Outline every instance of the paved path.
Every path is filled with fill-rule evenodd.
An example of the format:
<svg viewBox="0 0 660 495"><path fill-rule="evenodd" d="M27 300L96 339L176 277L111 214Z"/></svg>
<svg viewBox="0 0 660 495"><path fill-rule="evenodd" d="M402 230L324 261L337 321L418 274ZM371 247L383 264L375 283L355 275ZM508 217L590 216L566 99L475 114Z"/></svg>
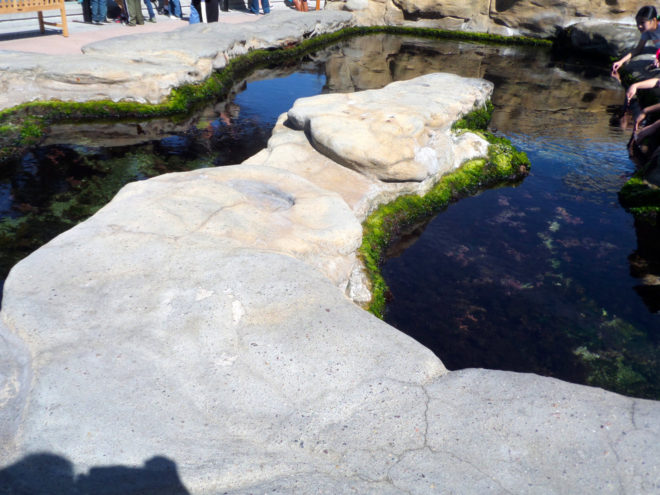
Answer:
<svg viewBox="0 0 660 495"><path fill-rule="evenodd" d="M181 4L185 21L170 18L163 15L157 15L157 24L147 23L141 26L131 27L119 24L108 24L100 26L84 23L80 4L76 1L66 2L69 37L61 36L61 29L47 26L45 34L40 34L36 12L6 16L0 16L0 50L22 51L49 54L80 54L82 46L93 42L129 34L173 31L188 25L187 19L190 11L190 0L183 0ZM247 5L239 0L231 0L229 12L220 12L219 23L239 23L256 21L259 17L248 12ZM271 10L290 9L283 0L271 0ZM47 20L59 22L59 11L48 11L44 13ZM147 10L143 3L143 13L148 20Z"/></svg>

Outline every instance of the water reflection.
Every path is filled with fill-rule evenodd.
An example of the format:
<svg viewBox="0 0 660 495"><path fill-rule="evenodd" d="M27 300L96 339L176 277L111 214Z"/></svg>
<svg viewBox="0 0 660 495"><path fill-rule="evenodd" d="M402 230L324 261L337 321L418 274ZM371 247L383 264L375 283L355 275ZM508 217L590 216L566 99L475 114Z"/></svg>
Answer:
<svg viewBox="0 0 660 495"><path fill-rule="evenodd" d="M391 82L438 71L485 78L495 83L493 129L511 139L532 161L532 174L520 187L491 191L460 202L405 239L405 248L394 245L384 271L393 296L386 319L435 351L451 369L473 366L536 372L643 396L660 398L659 317L646 310L657 308L657 291L642 289L629 272L628 257L634 267L648 266L648 253L654 251L641 239L636 250L633 218L619 207L616 194L634 168L626 153L627 132L609 124L624 95L607 71L580 60L560 61L549 51L537 48L507 47L378 35L354 39L308 56L298 64L255 73L236 88L234 96L178 121L156 119L148 121L55 126L43 147L23 157L0 183L0 206L5 217L0 233L4 269L53 235L79 221L107 202L123 183L171 171L240 162L264 147L277 116L291 107L296 98L326 92L347 92L381 87ZM638 235L653 237L638 227Z"/></svg>

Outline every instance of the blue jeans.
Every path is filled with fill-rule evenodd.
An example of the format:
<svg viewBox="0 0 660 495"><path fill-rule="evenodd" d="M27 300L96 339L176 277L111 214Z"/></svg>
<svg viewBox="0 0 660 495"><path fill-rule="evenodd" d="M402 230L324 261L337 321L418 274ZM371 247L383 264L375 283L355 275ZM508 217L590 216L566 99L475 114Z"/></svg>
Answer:
<svg viewBox="0 0 660 495"><path fill-rule="evenodd" d="M179 0L169 0L169 7L168 5L169 14L179 18L183 17L182 16L181 6Z"/></svg>
<svg viewBox="0 0 660 495"><path fill-rule="evenodd" d="M257 14L259 13L259 0L250 0L250 7L249 9L252 13ZM261 0L261 4L264 14L268 14L270 11L269 0Z"/></svg>
<svg viewBox="0 0 660 495"><path fill-rule="evenodd" d="M150 20L151 19L155 18L155 14L150 0L144 0L144 2L147 7L147 8Z"/></svg>
<svg viewBox="0 0 660 495"><path fill-rule="evenodd" d="M92 22L102 22L106 20L107 14L107 0L91 0Z"/></svg>

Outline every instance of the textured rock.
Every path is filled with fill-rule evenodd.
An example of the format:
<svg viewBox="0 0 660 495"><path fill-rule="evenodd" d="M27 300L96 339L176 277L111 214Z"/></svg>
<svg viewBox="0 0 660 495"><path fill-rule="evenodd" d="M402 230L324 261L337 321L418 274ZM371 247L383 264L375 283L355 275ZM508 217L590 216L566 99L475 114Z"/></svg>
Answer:
<svg viewBox="0 0 660 495"><path fill-rule="evenodd" d="M0 51L0 110L28 101L43 100L82 101L99 100L128 101L159 103L166 99L174 87L206 80L213 70L224 67L230 59L254 49L278 47L303 40L311 36L334 31L353 24L350 13L315 11L304 16L292 11L276 11L254 23L236 24L203 24L191 25L173 32L130 35L94 43L83 47L83 54L75 56L62 56L4 51Z"/></svg>
<svg viewBox="0 0 660 495"><path fill-rule="evenodd" d="M639 40L639 32L635 25L631 24L591 21L577 23L569 27L563 35L560 44L564 47L598 55L619 58L634 48Z"/></svg>
<svg viewBox="0 0 660 495"><path fill-rule="evenodd" d="M654 462L647 462L660 454L658 418L660 403L626 398L595 389L531 375L482 370L465 370L443 376L424 388L429 398L425 449L407 453L389 473L392 482L410 493L428 493L438 490L449 493L649 493L660 491L660 467Z"/></svg>
<svg viewBox="0 0 660 495"><path fill-rule="evenodd" d="M360 10L353 0L350 5L344 0L328 0L329 9L338 10L345 9L353 12L359 24L405 24L453 30L464 30L506 35L528 35L538 37L553 37L569 26L586 19L605 21L621 21L632 23L635 14L641 5L631 0L618 0L603 2L588 0L569 1L565 0L423 0L394 0L390 1L372 0Z"/></svg>
<svg viewBox="0 0 660 495"><path fill-rule="evenodd" d="M275 491L309 493L428 493L434 491L469 493L535 492L556 493L657 493L660 404L534 376L481 370L448 373L438 358L418 343L357 307L338 289L349 275L360 233L357 209L366 201L331 179L352 181L367 195L388 184L335 164L303 141L304 131L286 128L283 116L269 147L246 164L168 175L128 185L96 215L40 248L13 268L5 283L0 330L0 488L7 493L259 493ZM409 101L414 110L406 119L437 133L490 93L492 85L451 75L432 75L387 87L382 93ZM374 92L364 92L363 111L355 117L366 129L380 112ZM313 127L315 104L303 101L296 121ZM419 110L414 92L432 102L426 111ZM396 186L421 188L430 178ZM469 92L474 100L453 98Z"/></svg>
<svg viewBox="0 0 660 495"><path fill-rule="evenodd" d="M586 18L596 20L624 20L630 22L641 5L633 0L620 0L603 2L590 0L498 0L491 3L491 9L490 16L494 24L504 26L513 31L531 35L552 36L557 34L560 29L581 21Z"/></svg>
<svg viewBox="0 0 660 495"><path fill-rule="evenodd" d="M449 129L456 115L464 114L485 104L484 98L492 92L492 85L482 79L456 84L462 78L448 74L432 75L417 78L414 82L392 83L382 90L347 94L333 94L298 100L288 114L289 123L296 129L307 131L313 146L326 156L363 174L384 181L423 181L432 176L445 173L459 163L454 157ZM431 95L424 89L434 87ZM486 150L481 148L481 157Z"/></svg>
<svg viewBox="0 0 660 495"><path fill-rule="evenodd" d="M351 40L345 48L334 50L325 65L327 86L338 92L348 92L376 88L395 80L405 80L436 71L451 72L462 76L496 81L496 88L492 97L496 110L493 115L491 126L507 133L538 134L544 132L541 128L569 128L576 139L597 139L596 130L610 126L611 114L601 111L607 107L619 107L624 100L620 84L606 72L599 76L590 73L585 77L575 77L572 71L566 71L556 63L550 50L518 47L449 42L449 46L429 40L375 35ZM645 55L647 61L642 66L649 65L649 55ZM637 65L635 61L625 67ZM366 56L358 56L363 50ZM538 98L537 94L543 94L544 98ZM553 67L549 74L547 67Z"/></svg>

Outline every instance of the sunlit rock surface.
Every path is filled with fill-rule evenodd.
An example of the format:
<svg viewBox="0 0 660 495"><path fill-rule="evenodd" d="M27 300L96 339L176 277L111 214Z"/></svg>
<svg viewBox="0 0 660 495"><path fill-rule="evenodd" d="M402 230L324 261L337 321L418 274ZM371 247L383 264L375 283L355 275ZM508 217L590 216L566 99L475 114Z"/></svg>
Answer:
<svg viewBox="0 0 660 495"><path fill-rule="evenodd" d="M345 12L313 11L305 15L289 10L275 11L253 23L233 24L215 23L190 25L174 32L128 35L92 43L83 47L83 54L60 56L9 51L0 51L0 110L25 102L39 100L56 100L81 102L97 100L130 101L145 103L160 103L170 95L171 90L182 85L201 82L208 78L213 70L224 67L230 59L247 53L251 50L275 48L298 42L312 36L335 31L353 24L352 14Z"/></svg>
<svg viewBox="0 0 660 495"><path fill-rule="evenodd" d="M463 115L485 104L492 94L493 84L480 79L464 78L452 74L436 73L401 82L392 83L382 89L345 94L323 95L298 99L288 114L280 118L266 149L245 162L286 168L322 187L328 187L340 193L361 221L371 208L402 193L419 193L427 190L443 175L467 160L487 153L487 142L470 132L457 137L450 129L457 115Z"/></svg>
<svg viewBox="0 0 660 495"><path fill-rule="evenodd" d="M659 491L660 404L530 375L481 370L448 373L438 358L424 347L356 306L342 293L360 238L359 220L368 208L351 186L367 194L393 185L330 161L285 122L292 116L282 117L268 148L242 165L167 175L127 186L95 216L54 239L14 267L5 284L0 337L0 488L9 493L351 493L640 493ZM487 98L493 86L447 75L433 75L393 86L432 99L441 94L447 99L442 119L448 124L472 106L468 100L458 105L452 95L474 91L472 105ZM422 125L437 130L437 118L429 111ZM353 119L369 125L374 106ZM427 181L412 180L396 186L418 188Z"/></svg>
<svg viewBox="0 0 660 495"><path fill-rule="evenodd" d="M454 159L449 129L456 115L466 113L475 107L483 107L485 98L492 92L492 84L482 80L472 80L465 82L458 76L443 74L441 78L430 75L413 81L393 83L381 90L347 94L335 94L297 100L288 114L288 120L294 129L307 132L313 146L322 153L337 162L370 177L385 181L410 181L419 182L452 169L459 161ZM484 156L486 149L482 146L480 156Z"/></svg>
<svg viewBox="0 0 660 495"><path fill-rule="evenodd" d="M575 23L589 19L605 21L632 21L641 4L630 0L598 1L588 0L567 1L563 0L371 0L360 2L353 0L329 0L326 8L351 11L361 24L398 24L440 28L445 29L484 32L503 35L528 35L538 37L554 37L561 30Z"/></svg>

